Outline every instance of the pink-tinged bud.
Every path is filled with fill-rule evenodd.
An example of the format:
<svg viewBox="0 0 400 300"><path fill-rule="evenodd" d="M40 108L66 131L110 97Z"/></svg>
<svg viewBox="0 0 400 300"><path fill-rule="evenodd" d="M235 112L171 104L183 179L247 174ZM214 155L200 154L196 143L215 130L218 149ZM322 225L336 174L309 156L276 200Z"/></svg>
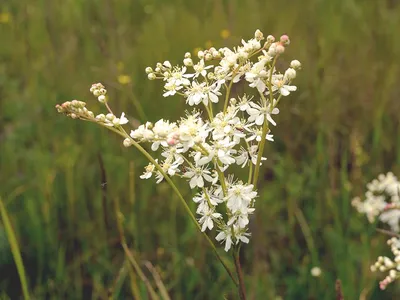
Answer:
<svg viewBox="0 0 400 300"><path fill-rule="evenodd" d="M172 137L170 138L169 139L168 137L167 142L169 146L173 146L177 144L178 141L174 138Z"/></svg>
<svg viewBox="0 0 400 300"><path fill-rule="evenodd" d="M284 45L288 45L290 44L290 40L288 36L289 35L282 35L280 38L280 42Z"/></svg>
<svg viewBox="0 0 400 300"><path fill-rule="evenodd" d="M167 141L167 142L169 146L173 146L177 144L179 141L179 134L175 132L168 136Z"/></svg>

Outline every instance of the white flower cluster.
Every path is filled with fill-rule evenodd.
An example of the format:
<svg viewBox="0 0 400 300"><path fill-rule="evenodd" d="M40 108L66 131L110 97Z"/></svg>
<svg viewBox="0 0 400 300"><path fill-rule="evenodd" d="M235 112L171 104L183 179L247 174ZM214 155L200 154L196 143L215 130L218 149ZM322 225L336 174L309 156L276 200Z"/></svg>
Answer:
<svg viewBox="0 0 400 300"><path fill-rule="evenodd" d="M198 221L202 231L211 230L216 226L219 232L216 236L217 241L224 242L226 251L240 242L248 243L250 234L248 231L249 217L254 211L257 192L251 177L264 159L260 153L266 140L273 141L273 137L270 133L269 124L277 125L272 116L279 113L277 106L282 96L287 96L297 88L291 84L296 75L296 70L300 68L300 63L296 60L292 61L289 68L282 74L275 69L276 60L289 44L289 38L284 34L277 43L274 37L268 36L265 43L261 43L264 37L261 31L257 30L253 38L232 49L226 48L217 49L213 48L198 52L198 61L194 62L190 53L186 53L183 60L183 66L174 66L168 61L157 64L154 70L149 67L145 69L150 80L159 79L164 81L164 97L181 95L189 106L200 106L177 122L172 122L162 119L154 123L147 122L129 134L134 141L151 143L151 150L156 151L161 149L161 158L159 163L163 172L158 171L153 164L149 164L141 178L148 179L154 174L158 184L164 179L164 174L181 177L187 180L191 189L196 189L196 194L193 199L197 206ZM244 94L235 98L230 97L231 86L240 81L246 82L255 95L251 96ZM244 181L229 175L229 168L234 165L250 168L249 179ZM130 146L129 140L125 140L123 145Z"/></svg>
<svg viewBox="0 0 400 300"><path fill-rule="evenodd" d="M394 261L387 257L380 256L374 265L371 266L371 271L374 272L378 270L381 272L389 271L389 275L385 277L385 279L380 282L380 287L383 291L387 286L388 284L392 283L396 279L400 278L400 238L393 237L387 241L388 244L391 248L393 255L395 256Z"/></svg>
<svg viewBox="0 0 400 300"><path fill-rule="evenodd" d="M400 182L390 171L387 175L381 174L371 182L367 184L368 191L366 192L364 202L358 196L352 200L352 205L361 213L365 213L370 223L373 223L378 217L378 220L389 225L392 231L399 232L400 230L399 222L400 218L400 199L399 195L400 191Z"/></svg>

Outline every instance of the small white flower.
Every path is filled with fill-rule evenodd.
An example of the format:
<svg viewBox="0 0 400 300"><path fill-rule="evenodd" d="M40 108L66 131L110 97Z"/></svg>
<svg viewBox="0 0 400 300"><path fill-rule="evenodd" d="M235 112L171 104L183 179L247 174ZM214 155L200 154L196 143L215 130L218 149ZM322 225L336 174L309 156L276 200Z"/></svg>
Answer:
<svg viewBox="0 0 400 300"><path fill-rule="evenodd" d="M281 80L277 79L272 81L273 86L273 90L278 90L281 95L283 96L287 96L292 92L297 90L297 87L295 86L287 85L285 82L285 80Z"/></svg>
<svg viewBox="0 0 400 300"><path fill-rule="evenodd" d="M175 80L173 81L168 81L164 86L165 90L166 90L163 95L165 97L171 96L175 95L177 91L183 88L181 85L177 85L175 81Z"/></svg>
<svg viewBox="0 0 400 300"><path fill-rule="evenodd" d="M260 142L262 139L262 128L260 127L250 128L252 127L246 127L246 129L248 132L248 136L246 139L247 142L255 140L255 141ZM267 134L265 138L265 139L269 141L274 141L273 137L274 136L268 133Z"/></svg>
<svg viewBox="0 0 400 300"><path fill-rule="evenodd" d="M204 186L204 182L203 177L206 181L210 182L214 182L214 178L210 176L211 172L203 167L197 167L195 168L187 168L188 171L184 174L184 177L191 179L190 180L189 184L191 189L195 188L196 187L203 188Z"/></svg>
<svg viewBox="0 0 400 300"><path fill-rule="evenodd" d="M149 122L146 122L146 124L142 125L139 126L138 129L134 130L131 131L130 135L133 139L141 141L152 141L154 137L154 135L153 131L149 129L153 125Z"/></svg>
<svg viewBox="0 0 400 300"><path fill-rule="evenodd" d="M249 83L250 81L250 87L256 87L259 92L259 93L263 93L266 89L266 85L264 81L267 78L268 74L266 70L265 69L265 65L267 62L267 60L263 59L253 65L250 71L245 73L245 78Z"/></svg>
<svg viewBox="0 0 400 300"><path fill-rule="evenodd" d="M232 235L231 228L228 227L220 231L216 237L216 240L220 242L225 242L225 246L224 249L227 253L228 252L232 245Z"/></svg>
<svg viewBox="0 0 400 300"><path fill-rule="evenodd" d="M246 110L249 115L248 121L251 122L255 122L255 124L259 126L263 124L265 120L268 120L272 125L276 126L276 122L272 119L271 114L277 114L279 113L279 109L269 104L266 106L261 106L256 104L252 102L250 102L250 107Z"/></svg>
<svg viewBox="0 0 400 300"><path fill-rule="evenodd" d="M256 165L257 163L258 149L258 145L252 145L248 150L242 147L239 151L238 154L239 154L236 158L235 156L236 162L236 163L242 167L243 168L251 162L252 164ZM261 160L260 165L262 165L262 161L264 161L268 158L262 157L261 156Z"/></svg>
<svg viewBox="0 0 400 300"><path fill-rule="evenodd" d="M198 63L193 66L194 70L195 70L195 74L191 74L194 78L199 77L197 76L202 75L204 77L206 77L207 73L207 70L213 67L212 65L206 66L205 65L204 59L201 59Z"/></svg>
<svg viewBox="0 0 400 300"><path fill-rule="evenodd" d="M210 208L207 206L206 205L207 208L200 212L201 217L199 220L199 224L202 225L201 231L204 232L207 228L210 230L212 230L214 226L213 220L222 218L222 216L220 213L216 213L214 208Z"/></svg>
<svg viewBox="0 0 400 300"><path fill-rule="evenodd" d="M112 122L113 122L114 126L118 126L123 125L128 123L128 119L125 117L125 113L124 112L122 113L120 118L114 118Z"/></svg>
<svg viewBox="0 0 400 300"><path fill-rule="evenodd" d="M243 209L247 209L251 203L253 199L257 196L257 192L253 190L254 186L252 184L248 184L244 185L244 184L239 183L234 185L233 185L228 189L227 202L227 207L234 213Z"/></svg>
<svg viewBox="0 0 400 300"><path fill-rule="evenodd" d="M313 267L310 272L312 273L310 274L314 277L319 277L322 273L321 269L318 267Z"/></svg>
<svg viewBox="0 0 400 300"><path fill-rule="evenodd" d="M152 175L153 174L155 169L155 165L154 165L151 163L149 163L145 168L145 172L141 175L140 176L141 179L149 179Z"/></svg>

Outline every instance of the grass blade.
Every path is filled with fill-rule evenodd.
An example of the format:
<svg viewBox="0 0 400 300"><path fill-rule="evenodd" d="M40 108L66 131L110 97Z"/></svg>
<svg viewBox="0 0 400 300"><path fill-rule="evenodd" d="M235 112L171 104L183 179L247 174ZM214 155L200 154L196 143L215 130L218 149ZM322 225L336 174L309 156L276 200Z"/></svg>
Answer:
<svg viewBox="0 0 400 300"><path fill-rule="evenodd" d="M26 277L25 273L25 269L23 263L19 246L13 229L10 221L5 207L3 204L1 197L0 198L0 212L7 236L10 246L13 257L16 265L20 280L23 294L25 300L30 299Z"/></svg>

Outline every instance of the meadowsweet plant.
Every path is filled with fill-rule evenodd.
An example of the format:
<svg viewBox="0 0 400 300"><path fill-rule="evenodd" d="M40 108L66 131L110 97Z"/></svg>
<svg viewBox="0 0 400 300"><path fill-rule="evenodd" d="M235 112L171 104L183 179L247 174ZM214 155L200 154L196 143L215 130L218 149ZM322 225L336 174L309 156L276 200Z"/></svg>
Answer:
<svg viewBox="0 0 400 300"><path fill-rule="evenodd" d="M357 197L353 199L352 204L360 213L366 214L368 220L372 223L378 220L383 223L388 225L392 231L391 234L398 236L400 229L399 225L400 215L400 183L397 178L390 172L385 175L381 173L378 178L367 184L367 190L364 201ZM380 288L383 290L392 282L400 277L400 236L390 238L387 243L391 248L392 253L396 257L392 260L385 256L380 256L375 263L371 267L371 271L390 272L380 283Z"/></svg>
<svg viewBox="0 0 400 300"><path fill-rule="evenodd" d="M272 126L276 126L275 116L279 113L278 105L282 99L298 89L292 84L302 64L294 59L285 70L279 71L276 67L278 61L290 42L289 37L283 34L278 41L271 34L265 38L261 31L257 30L252 38L231 49L226 47L218 49L213 47L204 51L199 51L195 59L190 53L185 53L182 65L173 65L170 61L158 62L155 67L146 67L147 79L164 81L164 98L179 97L189 106L189 110L177 121L162 119L155 122L146 122L128 133L123 126L129 122L123 112L118 118L110 108L106 88L100 83L93 84L90 90L105 107L108 112L96 115L85 107L87 103L75 100L56 106L57 110L74 119L80 119L93 122L112 130L123 137L123 145L127 147L134 146L148 158L149 162L140 178L145 179L155 178L156 184L166 180L181 200L187 212L213 248L217 256L239 288L240 299L246 299L243 277L240 264L239 251L240 245L249 243L251 234L248 227L250 215L254 214L258 195L257 184L262 163L266 159L263 155L265 144L273 141ZM197 205L195 215L189 208L186 201L172 180L172 176L187 182L193 193L192 201ZM223 245L225 252L232 252L237 273L235 277L218 254L210 236ZM246 93L232 95L232 87L240 82L246 86ZM234 172L239 168L247 169L246 176L238 177ZM145 150L150 148L152 154Z"/></svg>

